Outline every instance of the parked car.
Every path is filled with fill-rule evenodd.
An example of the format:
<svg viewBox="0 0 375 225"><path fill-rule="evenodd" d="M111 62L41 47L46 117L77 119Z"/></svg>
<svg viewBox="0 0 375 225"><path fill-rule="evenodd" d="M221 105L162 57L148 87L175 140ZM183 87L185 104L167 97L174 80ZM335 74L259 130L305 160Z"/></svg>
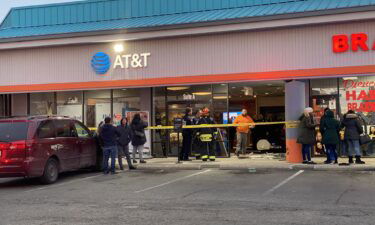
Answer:
<svg viewBox="0 0 375 225"><path fill-rule="evenodd" d="M84 168L100 169L102 155L96 139L93 134L86 126L79 121L67 117L47 116L35 116L33 117L26 117L8 118L0 119L0 177L23 177L27 178L36 177L40 177L41 181L46 184L54 183L58 178L60 172L72 171Z"/></svg>

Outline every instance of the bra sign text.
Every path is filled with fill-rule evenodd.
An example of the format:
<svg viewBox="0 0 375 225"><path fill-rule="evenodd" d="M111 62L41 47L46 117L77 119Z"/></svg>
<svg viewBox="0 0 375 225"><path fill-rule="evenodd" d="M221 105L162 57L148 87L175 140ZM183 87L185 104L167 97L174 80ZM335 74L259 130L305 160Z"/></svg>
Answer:
<svg viewBox="0 0 375 225"><path fill-rule="evenodd" d="M334 53L344 53L350 51L356 52L360 50L361 51L369 51L370 49L375 51L375 40L374 42L370 42L367 34L365 33L356 33L354 34L348 35L342 34L338 35L334 35L332 38L332 49Z"/></svg>

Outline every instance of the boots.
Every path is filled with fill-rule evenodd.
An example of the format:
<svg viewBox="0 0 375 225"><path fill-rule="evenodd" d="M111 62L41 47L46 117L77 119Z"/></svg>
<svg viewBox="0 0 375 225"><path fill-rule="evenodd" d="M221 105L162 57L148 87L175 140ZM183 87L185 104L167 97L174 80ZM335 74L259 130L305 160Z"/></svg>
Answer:
<svg viewBox="0 0 375 225"><path fill-rule="evenodd" d="M356 160L355 163L358 164L365 164L365 162L361 160L361 156L356 156Z"/></svg>
<svg viewBox="0 0 375 225"><path fill-rule="evenodd" d="M349 156L349 164L353 164L354 163L353 160L353 156Z"/></svg>

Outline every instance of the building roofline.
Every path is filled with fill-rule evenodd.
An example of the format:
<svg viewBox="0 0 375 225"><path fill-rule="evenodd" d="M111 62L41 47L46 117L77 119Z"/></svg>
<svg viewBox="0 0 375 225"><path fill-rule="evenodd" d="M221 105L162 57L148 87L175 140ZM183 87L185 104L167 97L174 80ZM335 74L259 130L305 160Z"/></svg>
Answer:
<svg viewBox="0 0 375 225"><path fill-rule="evenodd" d="M322 11L316 11L304 13L297 13L267 16L243 18L220 20L209 22L202 22L173 25L168 25L151 27L139 28L118 29L95 31L90 31L70 33L52 34L36 36L9 38L4 38L0 39L0 44L5 43L22 42L40 40L46 40L67 38L84 37L103 35L120 34L130 34L134 33L162 31L175 30L180 30L192 28L212 27L235 24L241 24L263 22L268 21L273 22L273 21L294 19L319 18L326 16L340 16L356 13L367 13L375 11L375 6L365 6L367 7L362 7L338 9L333 9ZM375 14L374 16L365 18L358 17L358 20L364 20L375 19ZM317 21L315 24L331 23L336 21ZM351 16L347 21L352 21L354 20ZM305 25L310 25L315 23L309 23ZM343 22L342 18L341 20L337 22ZM289 26L295 26L293 23ZM302 23L297 25L303 25Z"/></svg>

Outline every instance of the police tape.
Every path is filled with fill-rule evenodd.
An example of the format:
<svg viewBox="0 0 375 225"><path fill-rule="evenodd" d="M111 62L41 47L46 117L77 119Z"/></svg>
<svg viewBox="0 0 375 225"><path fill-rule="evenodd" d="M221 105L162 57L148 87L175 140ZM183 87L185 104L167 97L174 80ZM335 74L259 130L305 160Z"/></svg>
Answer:
<svg viewBox="0 0 375 225"><path fill-rule="evenodd" d="M245 127L249 126L250 127L255 126L274 125L285 125L287 129L288 128L297 128L299 125L299 121L282 121L278 122L259 122L251 123L231 124L211 124L191 125L186 125L181 128L188 129L211 128L218 128L237 127ZM161 125L157 126L150 126L145 129L152 130L163 130L174 129L174 126L164 126Z"/></svg>
<svg viewBox="0 0 375 225"><path fill-rule="evenodd" d="M251 127L255 126L274 125L285 125L287 129L288 128L298 128L300 121L282 121L278 122L257 122L251 123L231 124L210 124L190 125L185 125L181 127L184 129L190 129L209 128L218 128L239 127L247 127L247 126ZM156 126L150 126L144 129L149 130L171 130L175 129L174 126L167 126L160 125ZM89 129L93 131L97 130L97 128L90 127Z"/></svg>

